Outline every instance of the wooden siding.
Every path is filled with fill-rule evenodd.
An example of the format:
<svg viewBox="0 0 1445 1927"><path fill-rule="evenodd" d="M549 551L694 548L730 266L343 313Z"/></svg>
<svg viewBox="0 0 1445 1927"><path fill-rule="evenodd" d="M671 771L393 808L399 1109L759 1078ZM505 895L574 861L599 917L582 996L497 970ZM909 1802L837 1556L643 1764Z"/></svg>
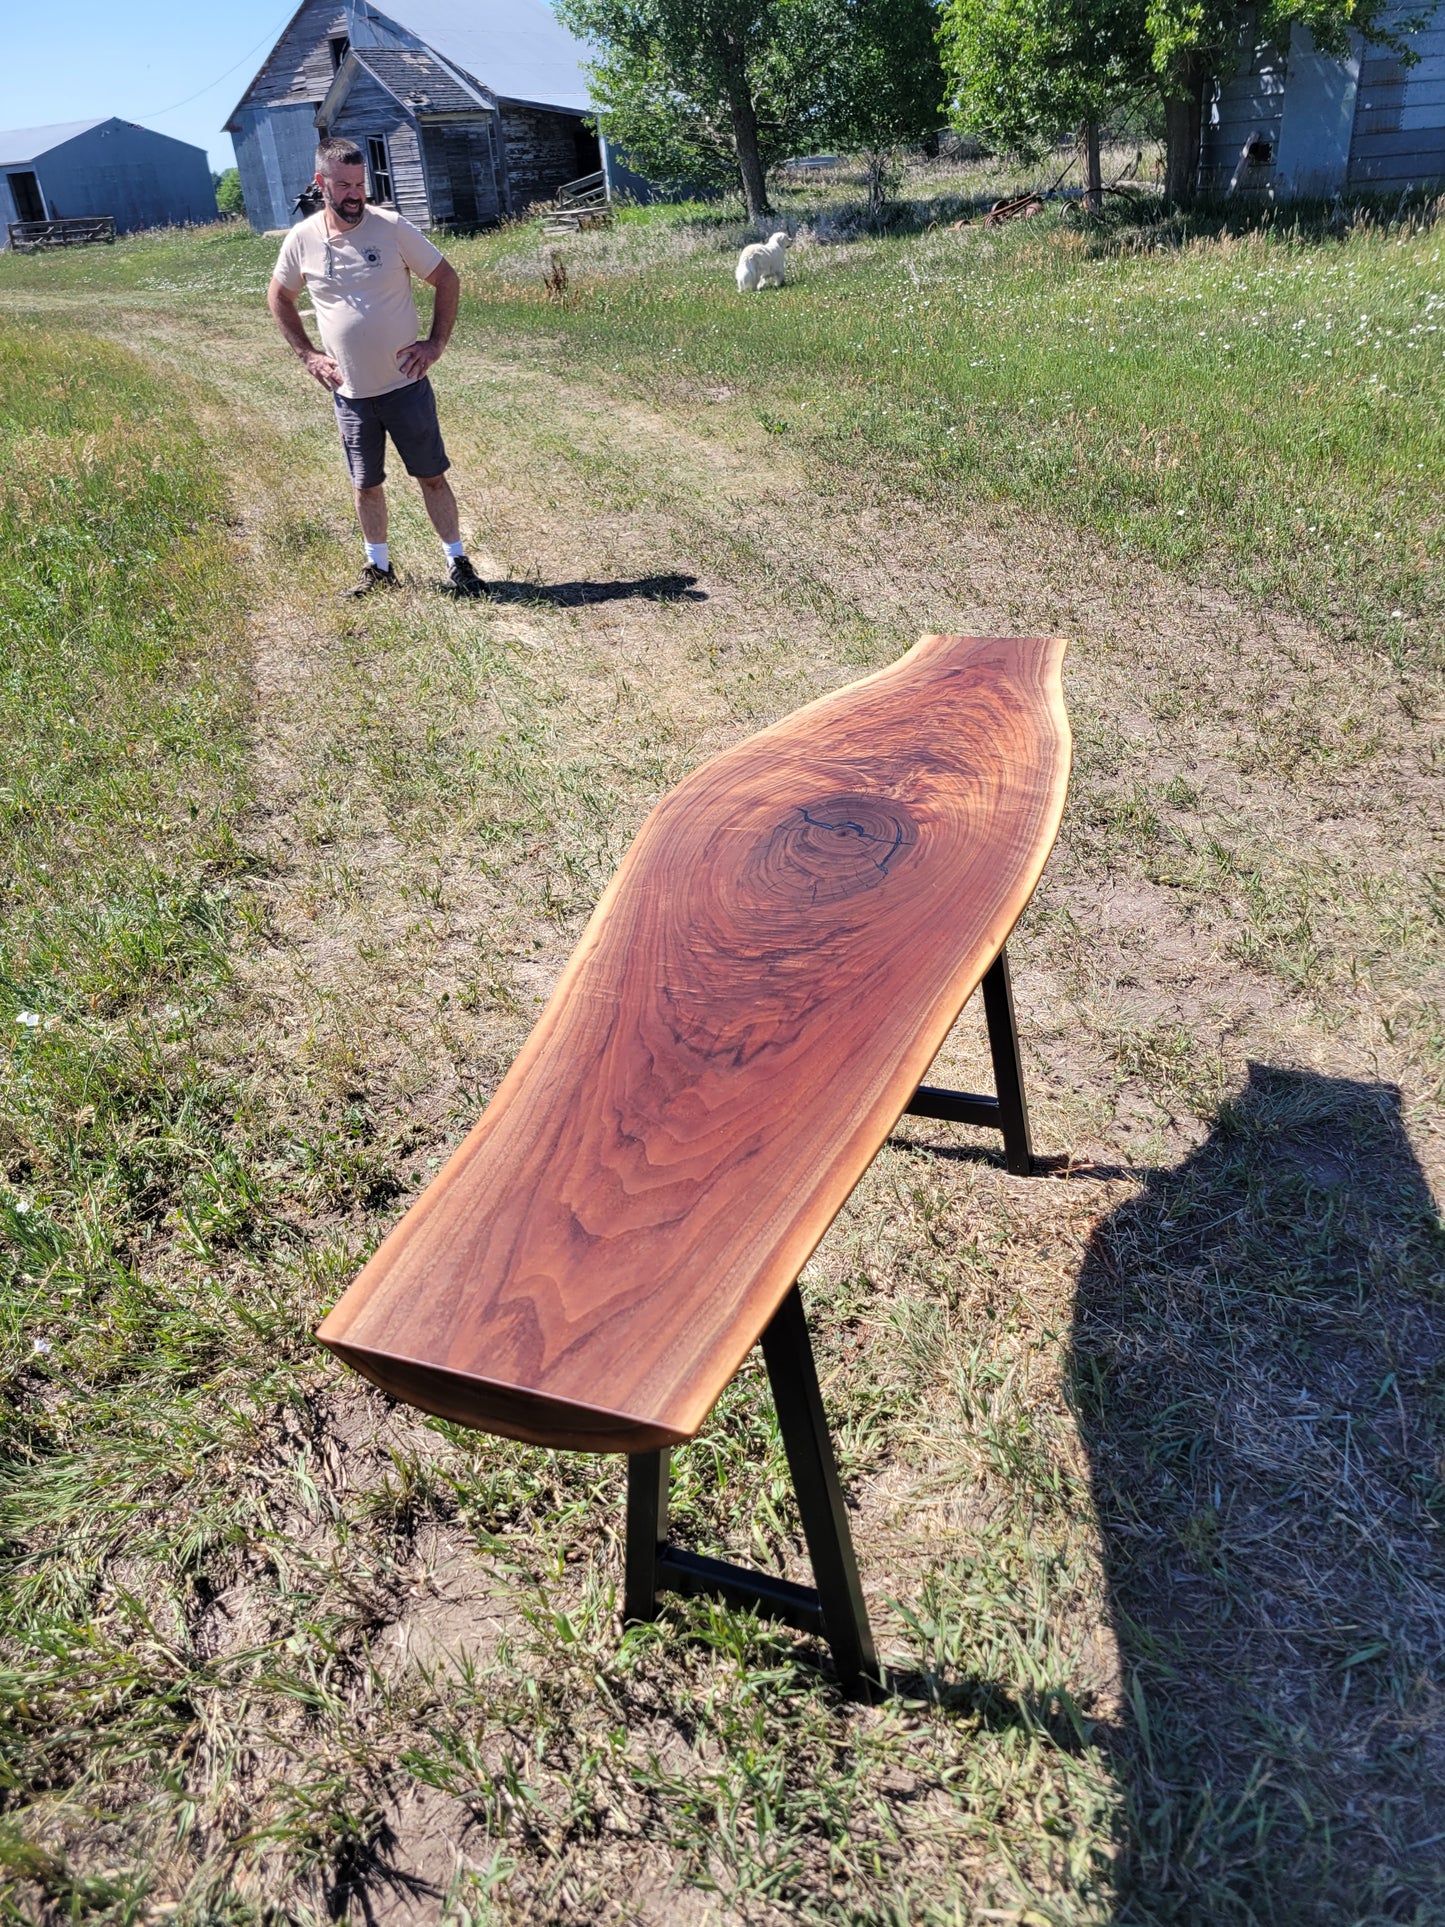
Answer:
<svg viewBox="0 0 1445 1927"><path fill-rule="evenodd" d="M429 226L436 214L430 202L417 125L398 101L364 70L358 72L328 132L355 140L364 151L367 136L384 136L387 140L392 172L393 203L398 211L419 226Z"/></svg>
<svg viewBox="0 0 1445 1927"><path fill-rule="evenodd" d="M1399 133L1371 136L1357 136L1352 144L1349 177L1351 185L1370 190L1403 191L1445 179L1445 126L1417 131L1406 139Z"/></svg>
<svg viewBox="0 0 1445 1927"><path fill-rule="evenodd" d="M462 228L496 223L503 211L503 199L498 184L492 115L465 120L425 121L420 128L434 222Z"/></svg>
<svg viewBox="0 0 1445 1927"><path fill-rule="evenodd" d="M580 117L506 103L502 109L506 170L510 192L509 212L521 215L531 203L552 199L558 187L600 166L598 158L583 167L578 138L587 134Z"/></svg>
<svg viewBox="0 0 1445 1927"><path fill-rule="evenodd" d="M306 0L283 32L226 124L233 138L248 219L258 230L290 225L295 198L312 177L317 133L311 116L335 77L330 40L347 32L347 12L342 0Z"/></svg>
<svg viewBox="0 0 1445 1927"><path fill-rule="evenodd" d="M387 138L392 171L394 202L399 213L419 227L429 226L432 219L418 128L414 122L404 119Z"/></svg>
<svg viewBox="0 0 1445 1927"><path fill-rule="evenodd" d="M330 44L331 38L348 33L347 10L340 0L308 0L289 23L239 103L228 128L245 109L305 100L319 103L331 85L335 70Z"/></svg>
<svg viewBox="0 0 1445 1927"><path fill-rule="evenodd" d="M1252 37L1244 43L1239 69L1227 79L1215 81L1206 104L1201 153L1201 185L1214 192L1263 192L1273 185L1284 104L1286 53L1272 42L1253 42ZM1263 162L1249 159L1250 147L1260 142L1268 145L1268 159Z"/></svg>
<svg viewBox="0 0 1445 1927"><path fill-rule="evenodd" d="M419 224L484 225L553 197L558 187L600 166L596 143L578 115L513 103L505 106L500 130L497 115L419 119L363 69L327 131L363 141L367 135L385 134L389 142L396 207ZM340 0L306 0L280 37L229 120L249 216L258 228L289 225L295 197L311 178L316 131L311 118L335 79L330 41L347 30L347 12ZM369 27L385 31L386 46L420 43L373 20Z"/></svg>
<svg viewBox="0 0 1445 1927"><path fill-rule="evenodd" d="M1425 30L1410 35L1409 46L1418 59L1411 65L1378 44L1362 49L1349 143L1348 167L1337 185L1370 192L1400 192L1445 180L1445 0L1437 0ZM1287 58L1284 51L1267 43L1253 46L1235 74L1213 84L1207 105L1201 152L1201 185L1218 192L1252 191L1287 194L1291 185L1276 174L1285 114ZM1401 0L1384 19L1385 26L1402 26L1413 14L1412 0ZM1267 165L1249 165L1246 158L1251 141L1268 141L1271 156Z"/></svg>

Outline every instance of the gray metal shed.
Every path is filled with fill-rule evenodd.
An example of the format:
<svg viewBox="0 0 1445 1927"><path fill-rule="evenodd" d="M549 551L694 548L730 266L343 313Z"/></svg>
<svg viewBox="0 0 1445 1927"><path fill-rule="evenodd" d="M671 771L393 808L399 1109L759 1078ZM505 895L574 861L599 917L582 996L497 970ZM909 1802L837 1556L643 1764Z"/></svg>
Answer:
<svg viewBox="0 0 1445 1927"><path fill-rule="evenodd" d="M215 220L217 209L208 157L203 149L115 117L0 132L0 248L6 245L6 226L13 221L112 216L118 232Z"/></svg>

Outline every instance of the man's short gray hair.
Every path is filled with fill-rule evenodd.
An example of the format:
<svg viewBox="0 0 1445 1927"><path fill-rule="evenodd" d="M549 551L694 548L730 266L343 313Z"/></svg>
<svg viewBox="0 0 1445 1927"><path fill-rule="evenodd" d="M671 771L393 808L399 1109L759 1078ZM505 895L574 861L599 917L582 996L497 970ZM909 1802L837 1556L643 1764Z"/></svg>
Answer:
<svg viewBox="0 0 1445 1927"><path fill-rule="evenodd" d="M322 140L317 147L315 161L316 172L323 173L334 167L364 165L364 156L356 142L346 137L332 136Z"/></svg>

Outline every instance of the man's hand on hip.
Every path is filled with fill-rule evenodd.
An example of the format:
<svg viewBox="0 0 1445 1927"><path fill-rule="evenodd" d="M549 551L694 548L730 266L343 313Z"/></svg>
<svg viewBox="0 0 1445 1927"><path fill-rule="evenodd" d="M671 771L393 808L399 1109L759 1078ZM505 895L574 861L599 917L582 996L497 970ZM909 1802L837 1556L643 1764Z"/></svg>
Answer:
<svg viewBox="0 0 1445 1927"><path fill-rule="evenodd" d="M322 386L329 391L339 390L343 377L337 362L329 355L313 349L301 357L308 373Z"/></svg>
<svg viewBox="0 0 1445 1927"><path fill-rule="evenodd" d="M273 276L267 291L268 306L283 336L308 373L329 393L340 389L343 377L338 364L332 356L316 348L309 336L297 307L296 293Z"/></svg>
<svg viewBox="0 0 1445 1927"><path fill-rule="evenodd" d="M397 352L396 358L400 372L410 380L418 381L425 377L442 352L441 345L429 339L422 339Z"/></svg>

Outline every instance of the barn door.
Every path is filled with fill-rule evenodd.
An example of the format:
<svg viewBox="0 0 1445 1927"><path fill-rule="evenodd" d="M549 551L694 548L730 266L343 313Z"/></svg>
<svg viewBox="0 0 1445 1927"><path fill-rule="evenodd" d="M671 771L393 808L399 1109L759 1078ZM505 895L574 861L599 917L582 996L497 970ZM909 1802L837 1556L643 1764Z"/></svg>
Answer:
<svg viewBox="0 0 1445 1927"><path fill-rule="evenodd" d="M599 134L594 130L589 130L580 118L574 122L573 131L575 155L574 161L575 177L580 178L594 172L602 170L603 166Z"/></svg>
<svg viewBox="0 0 1445 1927"><path fill-rule="evenodd" d="M461 227L476 227L480 221L470 139L467 127L448 127L444 130L443 145L447 173L450 180L454 222Z"/></svg>
<svg viewBox="0 0 1445 1927"><path fill-rule="evenodd" d="M16 218L20 221L44 221L47 216L37 177L33 171L9 173L7 179L16 211Z"/></svg>

